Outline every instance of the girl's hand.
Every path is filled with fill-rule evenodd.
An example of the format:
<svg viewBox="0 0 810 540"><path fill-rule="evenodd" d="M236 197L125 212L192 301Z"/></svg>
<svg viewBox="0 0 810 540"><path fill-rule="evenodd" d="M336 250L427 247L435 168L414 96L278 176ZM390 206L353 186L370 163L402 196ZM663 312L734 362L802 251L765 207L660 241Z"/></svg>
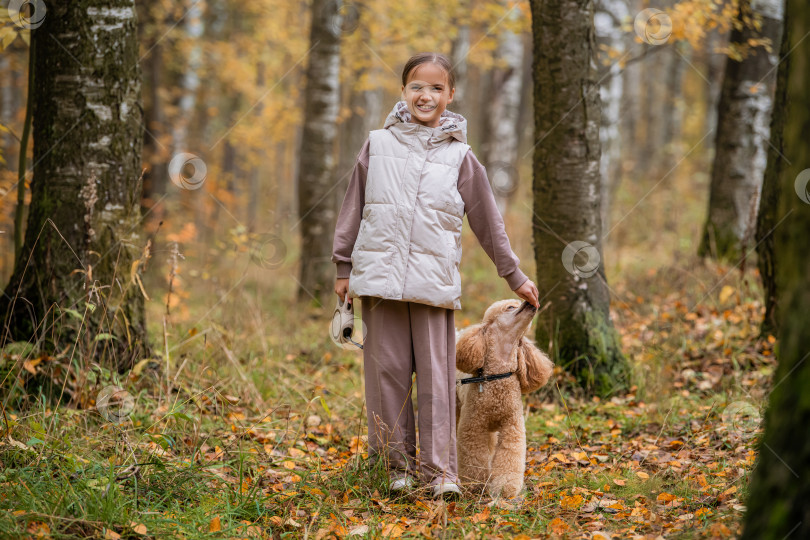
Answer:
<svg viewBox="0 0 810 540"><path fill-rule="evenodd" d="M519 297L533 305L534 307L539 308L539 292L535 284L528 278L520 287L514 291Z"/></svg>
<svg viewBox="0 0 810 540"><path fill-rule="evenodd" d="M348 303L351 304L352 299L348 298L348 294L349 278L337 278L335 286L335 291L339 298L345 301L348 300Z"/></svg>

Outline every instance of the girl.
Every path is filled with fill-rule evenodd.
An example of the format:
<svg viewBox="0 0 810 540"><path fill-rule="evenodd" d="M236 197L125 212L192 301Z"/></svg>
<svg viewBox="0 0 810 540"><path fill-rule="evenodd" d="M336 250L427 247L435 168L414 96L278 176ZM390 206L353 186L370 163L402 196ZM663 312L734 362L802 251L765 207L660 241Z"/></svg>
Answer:
<svg viewBox="0 0 810 540"><path fill-rule="evenodd" d="M462 218L466 213L470 227L504 279L518 296L538 307L538 289L519 268L519 259L512 251L484 169L466 143L466 119L445 109L454 96L454 77L450 61L440 53L419 53L408 60L402 74L402 100L396 104L380 130L371 131L359 154L336 224L332 258L337 267L336 294L346 302L360 296L363 322L367 331L364 343L364 365L370 453L385 460L392 492L416 485L416 443L411 389L412 375L416 372L421 476L435 497L458 497L455 421L455 337L454 310L460 309L460 274Z"/></svg>

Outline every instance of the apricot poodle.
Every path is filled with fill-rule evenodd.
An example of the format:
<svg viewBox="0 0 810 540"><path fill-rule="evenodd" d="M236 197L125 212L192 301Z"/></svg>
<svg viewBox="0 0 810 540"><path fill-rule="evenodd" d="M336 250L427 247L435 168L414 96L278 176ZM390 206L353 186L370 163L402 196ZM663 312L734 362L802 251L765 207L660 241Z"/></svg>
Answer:
<svg viewBox="0 0 810 540"><path fill-rule="evenodd" d="M531 392L546 384L552 373L553 363L525 335L537 310L530 303L517 300L501 300L491 305L485 313L483 322L469 327L460 333L456 348L456 365L461 382L457 392L457 449L460 480L478 489L488 487L491 497L513 497L519 494L523 486L526 456L526 438L521 394Z"/></svg>

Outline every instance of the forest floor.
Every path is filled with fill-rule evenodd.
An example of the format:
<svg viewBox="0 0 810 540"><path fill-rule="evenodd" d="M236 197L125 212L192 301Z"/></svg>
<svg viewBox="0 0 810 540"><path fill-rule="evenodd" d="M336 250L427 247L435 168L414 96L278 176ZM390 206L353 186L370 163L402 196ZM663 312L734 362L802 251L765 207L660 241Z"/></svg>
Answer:
<svg viewBox="0 0 810 540"><path fill-rule="evenodd" d="M608 399L587 398L559 366L552 383L526 398L528 454L525 491L520 499L495 501L468 493L457 503L432 502L423 490L396 497L386 491L386 476L367 459L360 353L339 349L327 338L328 309L304 308L288 311L294 285L289 279L266 290L258 289L259 278L244 280L236 290L209 281L216 308L172 305L171 316L163 316L164 306L149 308L156 353L121 378L89 361L70 367L66 356L46 357L20 344L6 346L0 367L5 405L0 450L0 537L61 538L416 538L726 538L739 536L767 391L775 368L773 337L758 335L762 309L756 276L723 266L685 263L681 266L640 272L612 285L612 313L633 371L633 386ZM481 287L486 278L476 273L465 276L467 305L456 321L458 328L474 323L504 288ZM31 391L61 373L70 373L73 399L61 405ZM205 275L188 276L185 287L201 283ZM109 400L102 397L117 386L122 389Z"/></svg>

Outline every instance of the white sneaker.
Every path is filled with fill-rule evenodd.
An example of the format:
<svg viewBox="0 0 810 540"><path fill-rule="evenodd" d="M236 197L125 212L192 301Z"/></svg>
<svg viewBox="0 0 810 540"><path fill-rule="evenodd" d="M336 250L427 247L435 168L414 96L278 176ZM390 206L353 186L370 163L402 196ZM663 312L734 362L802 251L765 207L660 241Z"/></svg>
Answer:
<svg viewBox="0 0 810 540"><path fill-rule="evenodd" d="M461 496L461 491L458 485L452 482L445 482L434 485L432 489L432 498L437 499L442 498L448 500L458 500Z"/></svg>
<svg viewBox="0 0 810 540"><path fill-rule="evenodd" d="M392 481L389 485L389 490L393 492L406 490L412 488L416 485L416 482L412 476L406 476Z"/></svg>

